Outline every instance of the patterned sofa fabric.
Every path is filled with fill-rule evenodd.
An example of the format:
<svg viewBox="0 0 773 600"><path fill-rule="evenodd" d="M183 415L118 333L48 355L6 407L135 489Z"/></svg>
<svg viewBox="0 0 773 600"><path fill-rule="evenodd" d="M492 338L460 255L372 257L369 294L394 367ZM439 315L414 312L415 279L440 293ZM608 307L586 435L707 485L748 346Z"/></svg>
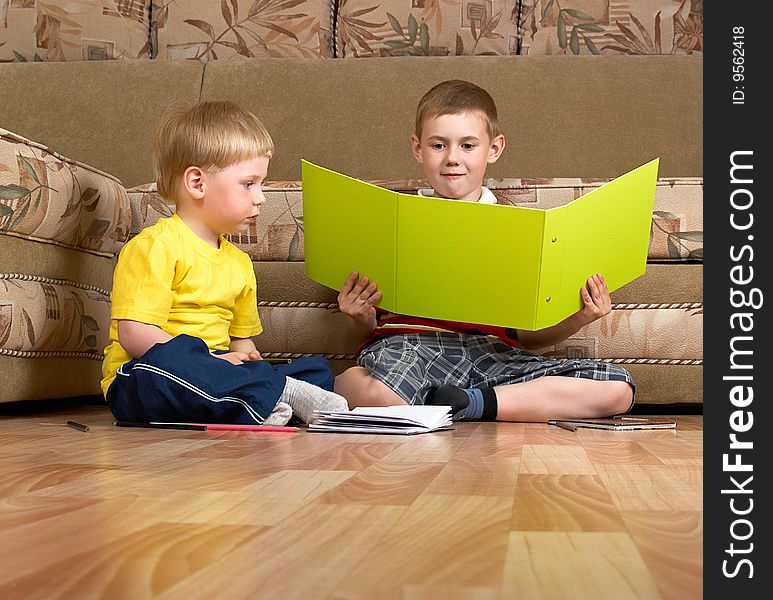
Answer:
<svg viewBox="0 0 773 600"><path fill-rule="evenodd" d="M657 181L650 245L648 260L703 260L703 178L662 178ZM301 182L270 182L265 189L267 201L261 209L261 215L252 229L244 234L228 238L257 261L304 261L302 198ZM601 185L608 180L590 180L561 178L536 180L516 179L488 179L486 183L500 203L542 209L548 209L565 204ZM131 237L153 223L161 216L171 216L174 207L158 195L154 183L128 190L132 211ZM372 181L377 185L408 193L428 187L426 180L390 180Z"/></svg>
<svg viewBox="0 0 773 600"><path fill-rule="evenodd" d="M567 54L626 54L631 55L654 54L690 54L703 52L703 0L580 0L569 2L558 0L520 0L518 27L520 40L519 54L540 55Z"/></svg>
<svg viewBox="0 0 773 600"><path fill-rule="evenodd" d="M332 30L335 0L223 0L219 2L156 0L152 8L151 42L153 57L165 59L196 59L202 61L256 57L319 58L333 58Z"/></svg>
<svg viewBox="0 0 773 600"><path fill-rule="evenodd" d="M657 181L648 260L679 260L688 259L703 260L703 178L670 178ZM254 227L244 234L229 236L230 240L250 255L253 260L268 261L300 261L304 260L302 197L301 182L270 182L264 190L267 200ZM547 209L563 205L608 181L561 178L536 180L510 179L489 179L486 183L501 204ZM128 189L132 215L130 237L152 224L160 217L172 215L173 206L159 195L154 183ZM408 193L428 187L427 181L419 180L390 180L372 181L377 185Z"/></svg>
<svg viewBox="0 0 773 600"><path fill-rule="evenodd" d="M62 156L41 145L4 130L0 130L0 402L98 394L102 352L108 340L110 317L109 291L116 254L129 234L130 214L128 196L120 181L100 171Z"/></svg>
<svg viewBox="0 0 773 600"><path fill-rule="evenodd" d="M0 0L0 61L72 61L128 58L195 59L203 61L244 57L339 58L386 56L414 56L550 54L697 54L703 51L703 2L699 0L405 0L227 0L209 2L197 0Z"/></svg>
<svg viewBox="0 0 773 600"><path fill-rule="evenodd" d="M225 236L234 244L248 254L255 261L303 261L303 224L301 182L269 182L264 189L267 201L261 208L261 215L247 233ZM161 197L156 190L156 184L152 183L131 188L127 191L131 207L131 224L129 237L133 237L143 229L155 223L159 218L171 216L174 211L174 204Z"/></svg>
<svg viewBox="0 0 773 600"><path fill-rule="evenodd" d="M338 0L336 24L336 58L386 56L506 55L517 54L518 42L516 28L519 0Z"/></svg>
<svg viewBox="0 0 773 600"><path fill-rule="evenodd" d="M664 260L703 259L703 178L661 178L657 180L648 260ZM488 179L487 184L501 203L543 209L548 209L562 205L587 193L605 183L608 179L595 179L591 180L564 178L535 180L521 179Z"/></svg>
<svg viewBox="0 0 773 600"><path fill-rule="evenodd" d="M108 342L110 315L110 298L107 290L70 281L29 275L0 273L0 353L7 356L64 356L102 360L102 352Z"/></svg>
<svg viewBox="0 0 773 600"><path fill-rule="evenodd" d="M70 61L124 59L142 59L150 57L150 46L148 33L150 26L150 0L0 0L0 62L17 61Z"/></svg>
<svg viewBox="0 0 773 600"><path fill-rule="evenodd" d="M0 235L8 235L62 246L103 256L113 256L129 234L130 216L128 196L120 181L112 176L62 156L41 145L7 131L0 129Z"/></svg>

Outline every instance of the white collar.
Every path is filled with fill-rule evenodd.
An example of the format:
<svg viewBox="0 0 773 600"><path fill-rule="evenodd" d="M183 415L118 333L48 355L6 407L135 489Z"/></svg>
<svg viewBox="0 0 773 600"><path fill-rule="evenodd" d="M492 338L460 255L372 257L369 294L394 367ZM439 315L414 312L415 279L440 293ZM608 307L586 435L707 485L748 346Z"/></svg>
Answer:
<svg viewBox="0 0 773 600"><path fill-rule="evenodd" d="M497 204L497 200L493 193L486 186L481 186L481 196L477 202L480 204ZM429 188L424 189L419 189L417 194L423 197L434 197L434 190Z"/></svg>

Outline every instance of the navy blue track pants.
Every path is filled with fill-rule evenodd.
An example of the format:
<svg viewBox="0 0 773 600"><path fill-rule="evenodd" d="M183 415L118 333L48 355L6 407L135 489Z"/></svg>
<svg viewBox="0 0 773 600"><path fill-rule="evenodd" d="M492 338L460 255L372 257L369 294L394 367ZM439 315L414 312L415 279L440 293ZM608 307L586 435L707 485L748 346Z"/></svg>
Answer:
<svg viewBox="0 0 773 600"><path fill-rule="evenodd" d="M296 359L289 363L274 364L264 361L251 361L236 365L212 355L204 342L200 339L186 335L180 335L165 343L155 345L140 358L126 363L119 368L115 379L108 390L106 398L111 411L118 420L140 422L150 421L249 424L261 424L274 408L285 386L287 376L306 381L330 391L333 387L334 375L326 359L320 356Z"/></svg>

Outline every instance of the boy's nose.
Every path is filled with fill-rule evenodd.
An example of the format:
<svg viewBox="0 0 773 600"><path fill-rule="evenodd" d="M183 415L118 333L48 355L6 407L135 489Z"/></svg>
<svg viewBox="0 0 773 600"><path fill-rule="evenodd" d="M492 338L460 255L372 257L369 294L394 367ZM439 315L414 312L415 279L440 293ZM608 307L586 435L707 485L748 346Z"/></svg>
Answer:
<svg viewBox="0 0 773 600"><path fill-rule="evenodd" d="M254 204L257 205L262 205L266 200L263 192L260 188L255 195L254 198Z"/></svg>

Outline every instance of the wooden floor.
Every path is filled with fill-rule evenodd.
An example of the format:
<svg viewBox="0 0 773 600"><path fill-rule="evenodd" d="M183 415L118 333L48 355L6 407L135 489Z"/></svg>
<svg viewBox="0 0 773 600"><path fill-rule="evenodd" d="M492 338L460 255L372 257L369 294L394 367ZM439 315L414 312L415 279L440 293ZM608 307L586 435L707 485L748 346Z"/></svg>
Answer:
<svg viewBox="0 0 773 600"><path fill-rule="evenodd" d="M462 423L452 431L412 436L291 433L196 432L114 428L107 408L81 405L65 412L0 416L0 598L219 598L443 598L689 599L702 597L702 415L677 416L678 430L623 432L580 430L575 433L541 424ZM86 434L62 424L69 418L90 425Z"/></svg>

